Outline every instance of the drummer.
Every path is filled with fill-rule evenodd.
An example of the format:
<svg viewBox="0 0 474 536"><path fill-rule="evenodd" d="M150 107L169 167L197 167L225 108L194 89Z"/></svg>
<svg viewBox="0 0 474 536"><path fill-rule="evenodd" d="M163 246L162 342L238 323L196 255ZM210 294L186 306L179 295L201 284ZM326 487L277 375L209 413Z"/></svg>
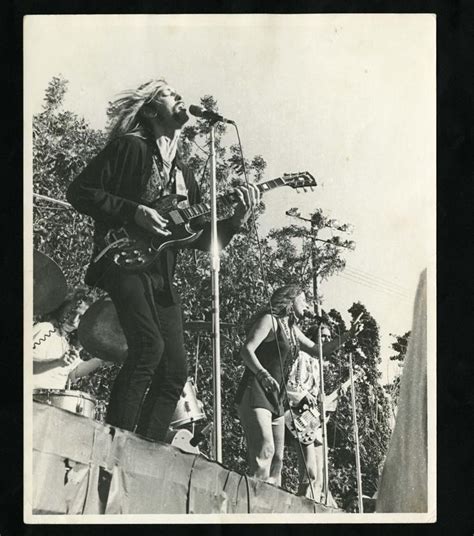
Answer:
<svg viewBox="0 0 474 536"><path fill-rule="evenodd" d="M74 383L80 378L92 373L106 363L100 359L94 358L87 361L82 360L79 355L79 348L71 343L71 334L77 329L80 318L87 308L84 290L78 290L70 294L59 308L48 316L48 320L35 323L33 327L33 389L66 389L70 383Z"/></svg>

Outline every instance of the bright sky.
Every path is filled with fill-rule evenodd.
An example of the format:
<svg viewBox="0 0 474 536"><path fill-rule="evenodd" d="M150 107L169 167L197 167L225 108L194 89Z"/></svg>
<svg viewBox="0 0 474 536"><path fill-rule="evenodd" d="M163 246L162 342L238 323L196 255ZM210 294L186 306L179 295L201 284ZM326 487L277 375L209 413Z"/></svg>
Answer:
<svg viewBox="0 0 474 536"><path fill-rule="evenodd" d="M300 194L288 189L269 192L265 198L267 209L259 230L263 236L271 228L296 222L284 215L290 207L298 207L303 217L319 206L332 217L354 225L355 252L347 252L348 271L323 283L324 309L337 308L349 320L347 310L354 301L362 301L380 324L384 376L392 377L398 367L386 359L391 354L389 333L401 334L411 328L414 294L420 272L428 266L434 282L435 238L435 162L436 158L435 17L431 15L304 15L121 16L28 16L25 21L25 119L40 110L46 86L53 76L61 74L70 82L65 107L85 117L96 129L104 127L107 102L119 92L154 77L164 77L181 92L186 102L198 104L201 96L211 94L218 100L220 112L238 123L246 157L261 154L267 162L266 180L288 172L308 170L317 178L318 186L313 193Z"/></svg>

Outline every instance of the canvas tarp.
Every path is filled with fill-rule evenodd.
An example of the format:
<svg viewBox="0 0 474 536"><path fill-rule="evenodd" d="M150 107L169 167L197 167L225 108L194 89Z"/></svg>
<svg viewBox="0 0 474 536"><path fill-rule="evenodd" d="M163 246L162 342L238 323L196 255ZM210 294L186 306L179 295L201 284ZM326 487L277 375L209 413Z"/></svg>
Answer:
<svg viewBox="0 0 474 536"><path fill-rule="evenodd" d="M293 495L279 488L234 472L202 455L188 453L168 444L149 441L130 433L46 404L33 402L33 514L121 514L290 513L335 512L307 499Z"/></svg>

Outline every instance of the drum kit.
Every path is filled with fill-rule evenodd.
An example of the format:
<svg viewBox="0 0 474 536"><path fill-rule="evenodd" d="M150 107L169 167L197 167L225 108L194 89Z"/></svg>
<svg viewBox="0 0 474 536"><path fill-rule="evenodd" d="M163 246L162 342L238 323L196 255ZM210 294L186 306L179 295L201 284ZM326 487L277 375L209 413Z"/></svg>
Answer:
<svg viewBox="0 0 474 536"><path fill-rule="evenodd" d="M33 400L50 405L93 419L95 419L96 399L90 394L75 390L49 389L33 389Z"/></svg>
<svg viewBox="0 0 474 536"><path fill-rule="evenodd" d="M114 305L110 298L104 297L93 303L81 318L78 328L78 338L84 349L91 354L106 361L122 364L127 356L127 343ZM198 399L195 383L192 378L188 378L171 421L167 442L189 452L199 453L196 437L204 438L202 431L196 436L193 431L197 423L202 424L206 419L203 403ZM34 315L42 315L52 312L64 302L67 292L66 280L60 268L52 259L35 249L34 256ZM92 395L76 390L34 389L33 399L92 419L96 418L96 399ZM184 331L201 333L211 331L211 322L201 320L184 322ZM225 329L234 328L233 324L221 322L221 327ZM204 433L209 430L210 424L204 428Z"/></svg>

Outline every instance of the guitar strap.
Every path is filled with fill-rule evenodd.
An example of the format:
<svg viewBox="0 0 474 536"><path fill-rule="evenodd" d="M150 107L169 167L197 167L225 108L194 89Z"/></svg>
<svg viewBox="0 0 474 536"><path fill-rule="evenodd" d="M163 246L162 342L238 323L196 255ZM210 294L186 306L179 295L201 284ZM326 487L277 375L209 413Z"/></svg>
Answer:
<svg viewBox="0 0 474 536"><path fill-rule="evenodd" d="M279 318L278 322L289 344L290 348L290 353L289 355L283 364L283 380L285 385L286 385L291 369L294 363L298 356L299 352L299 344L297 339L295 333L293 326L290 327L287 319Z"/></svg>
<svg viewBox="0 0 474 536"><path fill-rule="evenodd" d="M179 208L185 208L189 206L189 202L187 190L185 183L183 174L181 170L175 165L176 175L175 173L176 194L183 195L187 199L182 201L178 204Z"/></svg>

